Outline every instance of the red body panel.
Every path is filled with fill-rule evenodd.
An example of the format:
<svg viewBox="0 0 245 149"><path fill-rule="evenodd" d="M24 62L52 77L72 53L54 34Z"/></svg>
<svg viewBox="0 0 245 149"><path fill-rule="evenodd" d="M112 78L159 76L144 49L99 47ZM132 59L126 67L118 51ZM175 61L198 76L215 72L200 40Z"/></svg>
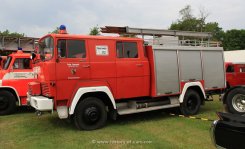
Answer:
<svg viewBox="0 0 245 149"><path fill-rule="evenodd" d="M232 87L234 86L245 85L245 64L241 63L227 63L225 64L226 72L226 76L227 86ZM227 69L228 67L229 65L229 70Z"/></svg>

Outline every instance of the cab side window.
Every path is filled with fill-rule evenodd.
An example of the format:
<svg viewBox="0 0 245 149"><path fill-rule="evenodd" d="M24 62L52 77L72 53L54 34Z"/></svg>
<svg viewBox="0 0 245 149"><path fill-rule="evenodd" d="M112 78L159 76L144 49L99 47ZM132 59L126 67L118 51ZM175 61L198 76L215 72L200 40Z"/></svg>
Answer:
<svg viewBox="0 0 245 149"><path fill-rule="evenodd" d="M234 66L230 65L229 64L226 70L226 72L231 72L229 73L234 72Z"/></svg>
<svg viewBox="0 0 245 149"><path fill-rule="evenodd" d="M58 40L58 56L62 58L86 58L86 52L85 45L85 41L81 40Z"/></svg>
<svg viewBox="0 0 245 149"><path fill-rule="evenodd" d="M31 64L30 66L31 62L30 64L30 59L26 58L17 58L17 60L16 58L13 66L13 69L31 69Z"/></svg>
<svg viewBox="0 0 245 149"><path fill-rule="evenodd" d="M120 58L138 58L138 52L137 43L135 42L118 42L116 43L117 53L117 57Z"/></svg>
<svg viewBox="0 0 245 149"><path fill-rule="evenodd" d="M244 73L245 71L245 67L241 67L240 70L241 73Z"/></svg>
<svg viewBox="0 0 245 149"><path fill-rule="evenodd" d="M66 45L66 40L59 40L58 43L58 53L59 57L66 57L66 48L67 50Z"/></svg>

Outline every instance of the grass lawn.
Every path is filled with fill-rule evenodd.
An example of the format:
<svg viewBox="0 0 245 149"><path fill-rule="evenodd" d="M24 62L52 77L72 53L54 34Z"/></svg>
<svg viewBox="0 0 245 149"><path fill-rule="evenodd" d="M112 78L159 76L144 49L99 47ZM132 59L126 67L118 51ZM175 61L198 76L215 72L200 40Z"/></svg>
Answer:
<svg viewBox="0 0 245 149"><path fill-rule="evenodd" d="M120 116L117 121L108 121L108 124L103 129L92 131L77 131L73 124L59 119L56 113L52 114L53 115L47 113L38 118L35 114L33 110L28 110L20 108L18 113L13 115L5 116L0 116L0 149L49 149L53 148L60 149L93 148L168 148L179 149L177 148L190 149L210 149L214 148L210 139L209 130L211 122L194 119L183 118L175 116L171 116L163 111L158 111L136 114L124 116ZM196 115L196 117L202 117L212 119L217 119L215 112L218 111L223 111L223 107L221 102L217 100L212 102L208 102L203 106L201 107L200 114Z"/></svg>

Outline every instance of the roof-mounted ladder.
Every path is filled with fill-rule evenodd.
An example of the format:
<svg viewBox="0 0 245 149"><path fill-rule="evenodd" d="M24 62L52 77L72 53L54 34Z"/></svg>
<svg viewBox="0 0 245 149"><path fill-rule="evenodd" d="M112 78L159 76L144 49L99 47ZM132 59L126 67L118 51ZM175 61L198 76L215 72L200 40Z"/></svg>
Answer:
<svg viewBox="0 0 245 149"><path fill-rule="evenodd" d="M104 26L106 27L101 27L101 32L104 33L114 33L121 34L138 35L142 35L142 38L144 35L153 36L176 36L191 37L204 38L208 38L208 39L212 37L212 36L211 32L202 32L184 31L172 30L160 29L156 29L138 28L134 28L126 26L126 27L108 26Z"/></svg>

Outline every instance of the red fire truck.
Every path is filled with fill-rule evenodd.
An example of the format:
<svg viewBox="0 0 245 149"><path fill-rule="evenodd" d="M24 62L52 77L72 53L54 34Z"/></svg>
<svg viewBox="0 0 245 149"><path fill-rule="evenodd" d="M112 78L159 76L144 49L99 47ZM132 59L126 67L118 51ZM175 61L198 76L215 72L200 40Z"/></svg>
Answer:
<svg viewBox="0 0 245 149"><path fill-rule="evenodd" d="M66 33L64 26L61 26L61 30L60 34L49 34L43 37L39 41L39 48L41 61L37 63L34 68L34 74L39 81L29 82L28 103L38 111L50 111L57 110L58 116L62 119L73 118L78 129L89 130L98 129L105 125L108 115L115 119L117 114L123 115L167 108L180 107L181 112L185 115L192 115L198 113L201 104L203 104L207 96L221 93L225 87L225 76L223 50L221 47L207 47L193 41L194 46L182 46L180 42L175 45L170 46L160 42L152 41L153 45L145 45L144 40L140 38L70 35ZM161 35L197 36L210 35L203 33L187 32L163 30L141 29L125 27L127 28L108 27L106 32L111 32L116 30L128 34L136 34L160 36Z"/></svg>
<svg viewBox="0 0 245 149"><path fill-rule="evenodd" d="M226 105L227 109L230 113L241 114L241 115L245 114L245 63L239 62L241 63L235 62L237 63L232 62L228 62L225 64L226 70L226 76L227 86L227 90L222 99L224 104Z"/></svg>
<svg viewBox="0 0 245 149"><path fill-rule="evenodd" d="M227 86L228 88L237 86L241 85L245 85L245 63L237 63L227 62L225 63L226 71L226 76Z"/></svg>
<svg viewBox="0 0 245 149"><path fill-rule="evenodd" d="M34 74L32 68L32 64L29 53L23 53L23 51L19 50L18 51L11 54L7 56L7 58L1 70L0 71L0 115L4 115L13 113L16 109L16 105L20 106L27 105L26 99L27 97L26 93L27 93L28 82L34 81Z"/></svg>

